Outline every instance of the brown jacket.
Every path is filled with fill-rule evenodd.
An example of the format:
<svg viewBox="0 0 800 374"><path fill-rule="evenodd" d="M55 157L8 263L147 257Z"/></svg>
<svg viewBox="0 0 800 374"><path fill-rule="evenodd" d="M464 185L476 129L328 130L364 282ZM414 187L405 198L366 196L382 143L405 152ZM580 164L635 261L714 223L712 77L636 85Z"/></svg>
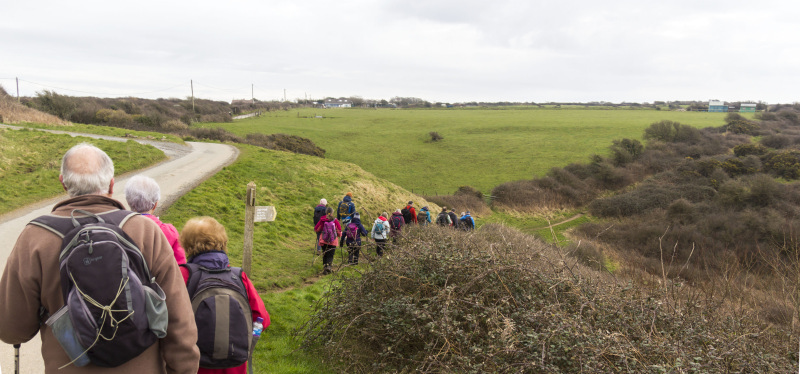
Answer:
<svg viewBox="0 0 800 374"><path fill-rule="evenodd" d="M48 327L39 324L38 311L40 304L51 314L64 305L60 283L59 262L61 239L44 228L28 225L21 233L7 261L5 270L0 281L0 340L9 344L24 343L40 333L42 341L42 355L47 373L110 373L121 374L168 373L195 374L198 369L200 355L196 345L197 331L187 291L171 248L165 236L153 221L145 217L134 216L124 224L123 229L139 246L148 265L157 282L165 292L169 317L167 336L135 358L119 367L106 368L89 365L81 368L70 365L61 370L57 369L70 361ZM125 208L118 201L99 195L85 195L66 200L56 205L51 214L67 217L73 209L81 209L96 213Z"/></svg>

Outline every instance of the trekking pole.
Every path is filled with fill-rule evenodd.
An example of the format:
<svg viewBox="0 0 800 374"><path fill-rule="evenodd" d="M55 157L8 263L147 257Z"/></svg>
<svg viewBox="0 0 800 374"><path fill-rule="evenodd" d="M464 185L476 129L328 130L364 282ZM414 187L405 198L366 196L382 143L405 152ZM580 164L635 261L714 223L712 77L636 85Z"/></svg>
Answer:
<svg viewBox="0 0 800 374"><path fill-rule="evenodd" d="M13 345L15 352L15 374L19 374L20 373L19 368L19 358L20 354L19 351L21 344L15 344Z"/></svg>

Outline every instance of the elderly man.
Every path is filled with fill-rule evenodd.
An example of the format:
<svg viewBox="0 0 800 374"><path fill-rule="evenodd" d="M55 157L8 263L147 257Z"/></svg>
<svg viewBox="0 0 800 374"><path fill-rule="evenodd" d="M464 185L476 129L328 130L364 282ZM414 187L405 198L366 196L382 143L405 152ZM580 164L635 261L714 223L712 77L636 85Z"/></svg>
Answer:
<svg viewBox="0 0 800 374"><path fill-rule="evenodd" d="M91 364L81 367L71 365L58 369L71 361L49 327L43 323L48 314L54 313L65 304L62 294L59 266L59 254L62 244L60 237L44 228L29 224L20 235L9 257L0 282L0 340L9 344L24 343L40 333L42 344L42 353L46 373L196 373L199 365L199 351L196 345L197 332L188 295L180 272L167 239L156 224L151 220L141 216L134 216L123 224L122 229L139 247L152 275L164 291L169 315L166 335L139 355L119 366L111 368L101 367ZM124 209L121 203L111 198L114 185L114 168L112 160L101 150L89 144L83 143L70 149L62 158L60 181L71 198L56 204L51 215L68 217L74 210L79 209L95 214Z"/></svg>

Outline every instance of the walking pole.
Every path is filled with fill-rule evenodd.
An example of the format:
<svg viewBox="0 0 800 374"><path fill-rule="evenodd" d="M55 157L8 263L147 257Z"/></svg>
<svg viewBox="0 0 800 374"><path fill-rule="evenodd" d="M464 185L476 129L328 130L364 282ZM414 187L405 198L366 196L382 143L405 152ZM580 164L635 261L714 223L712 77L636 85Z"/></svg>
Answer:
<svg viewBox="0 0 800 374"><path fill-rule="evenodd" d="M15 344L13 345L15 352L15 374L19 374L20 373L19 368L19 350L21 345L19 344Z"/></svg>

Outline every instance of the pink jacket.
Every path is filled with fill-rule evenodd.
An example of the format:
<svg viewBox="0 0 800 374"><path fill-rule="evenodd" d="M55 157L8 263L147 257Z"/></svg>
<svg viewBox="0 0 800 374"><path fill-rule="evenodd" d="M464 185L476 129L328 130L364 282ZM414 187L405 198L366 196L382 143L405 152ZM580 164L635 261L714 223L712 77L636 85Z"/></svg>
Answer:
<svg viewBox="0 0 800 374"><path fill-rule="evenodd" d="M144 216L154 221L160 228L166 237L174 253L174 256L178 264L185 264L187 261L185 251L180 244L179 239L179 235L177 229L171 224L161 222L158 217L150 214L141 214Z"/></svg>

